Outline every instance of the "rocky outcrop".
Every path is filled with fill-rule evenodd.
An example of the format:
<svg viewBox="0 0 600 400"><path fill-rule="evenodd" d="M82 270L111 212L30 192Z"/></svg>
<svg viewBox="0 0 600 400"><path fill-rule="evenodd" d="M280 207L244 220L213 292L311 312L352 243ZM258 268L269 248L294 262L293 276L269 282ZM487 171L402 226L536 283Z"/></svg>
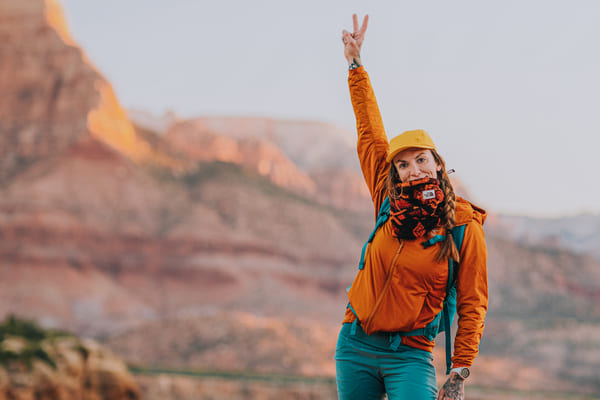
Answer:
<svg viewBox="0 0 600 400"><path fill-rule="evenodd" d="M141 399L141 393L134 379L123 362L111 353L108 349L89 339L84 340L65 334L57 335L41 331L29 324L16 321L12 317L0 327L0 400L56 399L69 400L134 400ZM25 326L27 330L15 333L15 326L19 328Z"/></svg>

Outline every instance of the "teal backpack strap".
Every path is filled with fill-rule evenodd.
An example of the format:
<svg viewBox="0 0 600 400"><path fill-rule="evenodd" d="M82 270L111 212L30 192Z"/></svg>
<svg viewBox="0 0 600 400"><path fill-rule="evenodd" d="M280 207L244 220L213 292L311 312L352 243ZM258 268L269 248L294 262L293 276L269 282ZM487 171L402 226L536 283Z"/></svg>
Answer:
<svg viewBox="0 0 600 400"><path fill-rule="evenodd" d="M364 245L362 249L361 254L359 265L359 270L362 270L364 267L366 250L368 246L372 241L378 229L388 220L390 211L390 203L389 196L386 196L380 208L376 222L376 224L368 239Z"/></svg>
<svg viewBox="0 0 600 400"><path fill-rule="evenodd" d="M368 246L372 241L378 229L389 219L390 207L390 203L389 196L386 196L381 206L377 217L375 226L368 239L364 245L362 249L359 264L359 270L364 269L365 259L366 250ZM356 334L357 325L359 321L358 315L352 307L350 303L348 303L347 308L350 308L354 315L355 315L355 319L352 325L351 334ZM352 285L349 285L346 290L348 292Z"/></svg>
<svg viewBox="0 0 600 400"><path fill-rule="evenodd" d="M447 376L450 372L451 368L451 355L452 351L451 336L451 319L448 301L444 301L443 309L445 337ZM459 264L449 258L448 263L449 272L447 288L447 299L455 285L457 277L457 272ZM453 228L451 232L456 247L459 253L460 253L464 236L464 233L466 225L461 225Z"/></svg>
<svg viewBox="0 0 600 400"><path fill-rule="evenodd" d="M355 320L353 322L351 326L351 330L350 334L352 335L356 335L358 322L359 322L359 319L357 314L350 303L348 303L347 308L349 308L355 316Z"/></svg>
<svg viewBox="0 0 600 400"><path fill-rule="evenodd" d="M423 247L425 249L439 242L443 242L445 240L446 236L444 235L436 235L426 241L421 243Z"/></svg>

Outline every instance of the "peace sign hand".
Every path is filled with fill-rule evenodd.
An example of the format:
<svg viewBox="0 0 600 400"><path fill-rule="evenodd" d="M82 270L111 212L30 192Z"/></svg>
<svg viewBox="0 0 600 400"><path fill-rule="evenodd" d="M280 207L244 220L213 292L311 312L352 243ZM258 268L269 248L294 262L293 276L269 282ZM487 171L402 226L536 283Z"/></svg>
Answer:
<svg viewBox="0 0 600 400"><path fill-rule="evenodd" d="M356 64L356 66L361 66L360 52L365 35L368 23L368 15L365 15L362 25L359 27L357 14L353 14L353 34L344 29L342 32L342 38L344 45L344 55L350 65Z"/></svg>

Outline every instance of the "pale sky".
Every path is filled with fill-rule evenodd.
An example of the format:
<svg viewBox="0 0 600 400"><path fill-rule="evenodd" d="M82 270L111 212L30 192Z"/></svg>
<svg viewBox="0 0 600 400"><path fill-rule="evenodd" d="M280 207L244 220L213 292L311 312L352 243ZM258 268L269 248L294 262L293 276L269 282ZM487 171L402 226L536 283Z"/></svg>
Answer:
<svg viewBox="0 0 600 400"><path fill-rule="evenodd" d="M341 29L352 29L352 13L371 15L362 54L364 64L371 77L389 138L409 129L423 128L430 133L447 164L468 187L475 202L492 212L550 216L587 212L600 213L600 185L596 180L600 125L600 1L417 1L235 0L231 1L185 0L62 0L71 34L113 86L123 106L161 114L170 109L180 116L234 115L316 120L335 124L355 135L354 120L347 88L347 67L341 41Z"/></svg>

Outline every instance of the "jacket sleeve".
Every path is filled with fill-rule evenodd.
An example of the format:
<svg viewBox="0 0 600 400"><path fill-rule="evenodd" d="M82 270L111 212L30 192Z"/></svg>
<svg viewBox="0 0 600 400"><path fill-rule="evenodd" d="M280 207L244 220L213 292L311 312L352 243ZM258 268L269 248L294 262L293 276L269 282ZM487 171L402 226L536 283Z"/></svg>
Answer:
<svg viewBox="0 0 600 400"><path fill-rule="evenodd" d="M381 116L368 74L362 66L349 72L349 86L352 103L356 119L358 136L357 150L363 175L370 192L377 213L384 199L386 178L390 165L386 160L389 144L385 133Z"/></svg>
<svg viewBox="0 0 600 400"><path fill-rule="evenodd" d="M460 257L460 263L458 275L457 298L458 328L454 344L454 354L452 358L453 367L470 367L478 354L481 337L483 333L485 316L488 304L487 263L487 251L482 223L475 218L466 226Z"/></svg>

